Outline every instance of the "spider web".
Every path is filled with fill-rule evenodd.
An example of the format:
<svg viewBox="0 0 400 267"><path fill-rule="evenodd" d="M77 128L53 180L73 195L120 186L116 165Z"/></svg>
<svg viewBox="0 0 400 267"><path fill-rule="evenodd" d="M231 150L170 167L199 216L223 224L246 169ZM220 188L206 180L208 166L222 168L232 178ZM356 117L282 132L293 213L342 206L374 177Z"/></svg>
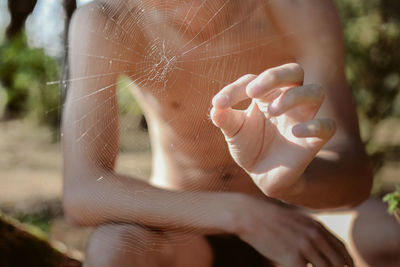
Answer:
<svg viewBox="0 0 400 267"><path fill-rule="evenodd" d="M227 172L236 180L241 171L234 167L226 147L222 148L223 136L212 124L209 118L212 97L225 86L248 73L259 74L270 66L266 50L275 48L289 36L276 33L269 26L265 10L271 1L246 1L246 5L240 0L178 0L162 1L152 0L120 1L96 1L85 8L89 10L86 24L79 25L82 31L78 44L69 51L72 73L70 79L62 81L71 91L79 91L67 99L64 110L77 110L73 118L64 122L63 129L76 129L75 145L84 155L101 138L107 137L111 140L120 136L122 140L129 140L133 135L137 138L126 143L138 150L146 150L149 146L148 138L138 130L139 106L148 120L153 152L160 153L160 149L168 154L168 160L153 156L151 175L136 168L135 178L162 177L158 186L168 187L166 180L174 176L185 177L174 182L179 185L174 190L188 190L201 195L204 190L215 191L236 191L233 179L222 179ZM150 204L145 201L150 198L161 214L152 220L171 229L166 235L158 230L143 231L147 226L138 217L137 226L115 221L113 217L105 218L109 226L98 227L95 237L105 244L135 253L144 253L160 249L167 240L176 244L186 244L195 235L202 234L192 225L200 225L201 218L207 215L208 207L188 215L191 227L166 225L165 211L196 203L199 195L195 194L187 203L182 203L180 196L171 194L171 198L167 203L156 188L147 190L130 191L115 177L100 174L96 176L96 183L108 182L115 190L114 198L121 203L120 209L127 214L132 210L129 204L133 201L145 209ZM104 142L93 160L101 167L103 157L98 155L116 153L110 147L110 142ZM115 243L106 238L111 226L123 233ZM86 192L97 204L106 201L102 196L94 196ZM207 176L206 183L202 182L201 176ZM114 100L114 95L118 95L118 104ZM179 171L173 173L171 165ZM120 119L112 115L118 112ZM96 49L97 45L104 48Z"/></svg>

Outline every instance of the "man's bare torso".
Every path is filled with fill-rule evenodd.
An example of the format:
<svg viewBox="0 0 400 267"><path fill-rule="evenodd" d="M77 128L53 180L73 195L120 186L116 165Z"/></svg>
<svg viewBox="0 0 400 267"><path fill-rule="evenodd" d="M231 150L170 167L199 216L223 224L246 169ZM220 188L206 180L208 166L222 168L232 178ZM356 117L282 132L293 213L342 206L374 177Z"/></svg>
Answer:
<svg viewBox="0 0 400 267"><path fill-rule="evenodd" d="M155 185L171 189L198 190L222 190L244 192L262 197L263 195L243 170L232 160L221 132L214 126L209 118L212 97L222 88L245 74L258 74L271 67L290 62L291 58L285 51L285 41L287 37L280 34L268 16L268 2L261 1L229 1L218 3L211 1L178 1L164 5L152 2L134 5L124 4L123 10L128 18L126 24L130 34L128 43L132 43L135 50L134 57L134 70L131 75L134 85L132 89L143 110L148 122L153 152L153 172L151 182Z"/></svg>

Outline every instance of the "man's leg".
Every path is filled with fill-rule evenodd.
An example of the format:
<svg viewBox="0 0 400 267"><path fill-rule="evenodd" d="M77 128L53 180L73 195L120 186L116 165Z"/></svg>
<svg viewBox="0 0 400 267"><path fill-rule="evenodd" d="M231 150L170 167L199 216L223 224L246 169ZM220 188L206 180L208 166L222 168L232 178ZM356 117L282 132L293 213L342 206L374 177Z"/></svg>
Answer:
<svg viewBox="0 0 400 267"><path fill-rule="evenodd" d="M212 266L212 252L206 240L201 236L184 237L176 235L170 235L146 229L137 225L121 224L108 224L99 227L95 230L90 239L86 254L85 267L130 267L134 266L153 267L185 267L190 266L197 267L205 267Z"/></svg>
<svg viewBox="0 0 400 267"><path fill-rule="evenodd" d="M396 267L400 266L400 224L397 223L394 218L387 213L387 205L379 199L373 199L371 198L357 208L358 215L354 222L352 234L354 244L357 251L369 266L390 267Z"/></svg>

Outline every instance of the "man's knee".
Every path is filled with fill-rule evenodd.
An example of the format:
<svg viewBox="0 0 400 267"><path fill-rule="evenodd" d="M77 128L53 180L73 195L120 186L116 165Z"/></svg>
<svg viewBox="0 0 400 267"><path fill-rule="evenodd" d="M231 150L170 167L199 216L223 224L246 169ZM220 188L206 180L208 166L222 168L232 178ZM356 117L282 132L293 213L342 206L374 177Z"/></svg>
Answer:
<svg viewBox="0 0 400 267"><path fill-rule="evenodd" d="M136 264L138 266L161 266L157 263L161 260L153 255L149 258L149 254L158 254L165 259L173 252L168 250L169 246L162 234L148 230L140 226L127 224L108 224L98 227L92 234L87 248L85 264L86 267L98 266L102 266L106 267L110 266L132 266L132 264Z"/></svg>
<svg viewBox="0 0 400 267"><path fill-rule="evenodd" d="M85 267L100 266L105 267L117 266L121 267L128 266L141 266L152 267L175 266L179 267L184 266L211 266L212 260L212 253L210 247L203 237L197 236L168 235L158 231L153 231L137 225L125 224L107 224L99 227L94 231L90 239L86 254Z"/></svg>
<svg viewBox="0 0 400 267"><path fill-rule="evenodd" d="M374 199L369 199L357 209L358 215L354 223L353 230L353 239L357 250L367 263L371 266L400 266L400 225L396 223L395 219L386 212L387 207L382 201Z"/></svg>

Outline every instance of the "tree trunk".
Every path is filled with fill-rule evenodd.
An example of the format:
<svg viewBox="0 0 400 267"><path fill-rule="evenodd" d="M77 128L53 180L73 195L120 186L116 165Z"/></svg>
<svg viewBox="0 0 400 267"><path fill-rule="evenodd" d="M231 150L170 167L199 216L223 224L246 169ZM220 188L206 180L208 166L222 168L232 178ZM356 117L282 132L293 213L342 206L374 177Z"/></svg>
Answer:
<svg viewBox="0 0 400 267"><path fill-rule="evenodd" d="M68 41L69 27L72 16L77 7L76 2L76 0L64 0L63 5L65 12L66 15L64 23L64 54L61 60L60 65L60 78L61 82L60 85L60 89L61 103L63 104L65 100L68 88L69 71L68 56Z"/></svg>
<svg viewBox="0 0 400 267"><path fill-rule="evenodd" d="M21 31L28 16L33 10L37 2L37 0L8 0L8 5L11 17L11 21L10 24L7 29L6 34L7 38L10 39L14 36Z"/></svg>

